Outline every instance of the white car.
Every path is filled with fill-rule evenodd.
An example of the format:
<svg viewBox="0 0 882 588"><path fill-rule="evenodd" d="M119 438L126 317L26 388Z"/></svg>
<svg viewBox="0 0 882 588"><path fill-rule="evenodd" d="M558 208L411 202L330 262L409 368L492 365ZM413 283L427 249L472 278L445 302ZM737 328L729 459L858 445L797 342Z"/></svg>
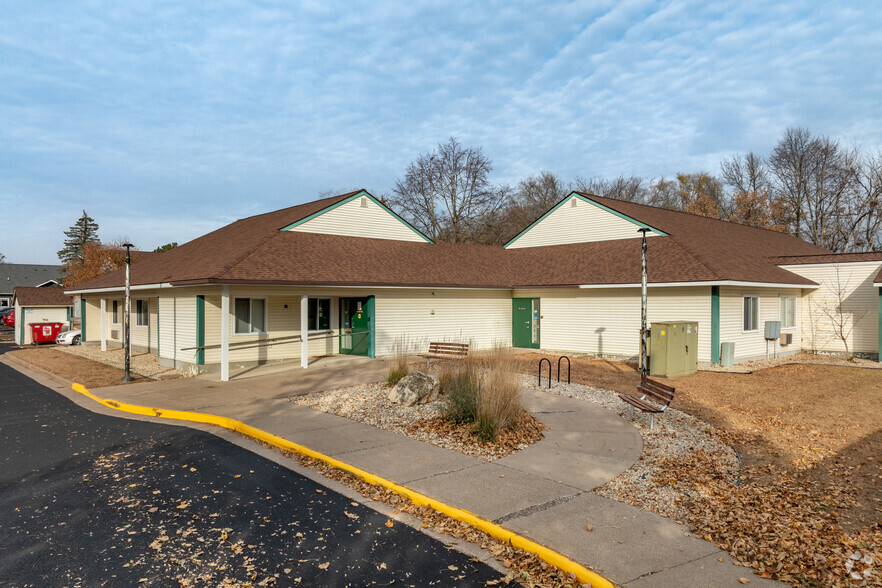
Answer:
<svg viewBox="0 0 882 588"><path fill-rule="evenodd" d="M61 345L79 345L81 340L81 331L78 329L61 332L56 338L55 343Z"/></svg>

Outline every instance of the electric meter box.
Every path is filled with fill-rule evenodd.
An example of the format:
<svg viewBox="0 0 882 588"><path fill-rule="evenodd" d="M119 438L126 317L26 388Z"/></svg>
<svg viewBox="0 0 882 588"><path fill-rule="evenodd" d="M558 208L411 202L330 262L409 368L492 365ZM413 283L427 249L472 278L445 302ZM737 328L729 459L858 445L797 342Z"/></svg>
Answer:
<svg viewBox="0 0 882 588"><path fill-rule="evenodd" d="M649 347L649 361L650 375L659 375L669 377L674 377L694 374L697 370L698 336L699 327L697 322L681 322L652 323Z"/></svg>

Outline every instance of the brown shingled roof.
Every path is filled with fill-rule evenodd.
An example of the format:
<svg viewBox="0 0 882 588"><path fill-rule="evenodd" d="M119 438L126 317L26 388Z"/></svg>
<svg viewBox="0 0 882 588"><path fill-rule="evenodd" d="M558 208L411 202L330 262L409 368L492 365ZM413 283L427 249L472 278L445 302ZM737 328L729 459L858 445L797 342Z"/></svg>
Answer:
<svg viewBox="0 0 882 588"><path fill-rule="evenodd" d="M132 285L167 283L174 285L221 283L496 288L631 284L640 282L640 239L631 239L514 249L468 244L414 242L285 231L279 230L358 193L350 193L240 220L166 252L132 263ZM653 237L648 240L649 283L735 281L814 285L812 281L780 268L766 259L770 252L788 255L830 253L788 235L641 205L584 195L600 204L667 233L670 237ZM124 272L118 271L77 286L77 290L123 286Z"/></svg>
<svg viewBox="0 0 882 588"><path fill-rule="evenodd" d="M52 286L45 287L16 287L14 290L14 299L21 306L69 306L73 304L73 298L63 292L63 288Z"/></svg>

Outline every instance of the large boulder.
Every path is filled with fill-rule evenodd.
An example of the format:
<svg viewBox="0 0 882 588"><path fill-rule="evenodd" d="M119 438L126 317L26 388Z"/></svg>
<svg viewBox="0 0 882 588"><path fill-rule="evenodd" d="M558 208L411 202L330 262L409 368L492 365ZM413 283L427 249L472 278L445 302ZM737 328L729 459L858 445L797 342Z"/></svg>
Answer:
<svg viewBox="0 0 882 588"><path fill-rule="evenodd" d="M414 372L413 374L403 377L393 388L388 395L388 399L393 403L405 406L413 406L419 404L424 404L436 400L440 392L440 381L433 376L418 372Z"/></svg>

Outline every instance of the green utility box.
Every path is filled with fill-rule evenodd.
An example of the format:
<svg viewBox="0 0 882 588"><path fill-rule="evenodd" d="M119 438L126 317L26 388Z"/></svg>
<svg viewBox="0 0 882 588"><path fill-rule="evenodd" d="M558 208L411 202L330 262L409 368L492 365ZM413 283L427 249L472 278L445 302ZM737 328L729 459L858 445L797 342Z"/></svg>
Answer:
<svg viewBox="0 0 882 588"><path fill-rule="evenodd" d="M649 344L649 361L650 375L661 375L669 377L688 375L697 372L698 332L698 322L667 322L665 323L652 323L651 328L651 336Z"/></svg>

